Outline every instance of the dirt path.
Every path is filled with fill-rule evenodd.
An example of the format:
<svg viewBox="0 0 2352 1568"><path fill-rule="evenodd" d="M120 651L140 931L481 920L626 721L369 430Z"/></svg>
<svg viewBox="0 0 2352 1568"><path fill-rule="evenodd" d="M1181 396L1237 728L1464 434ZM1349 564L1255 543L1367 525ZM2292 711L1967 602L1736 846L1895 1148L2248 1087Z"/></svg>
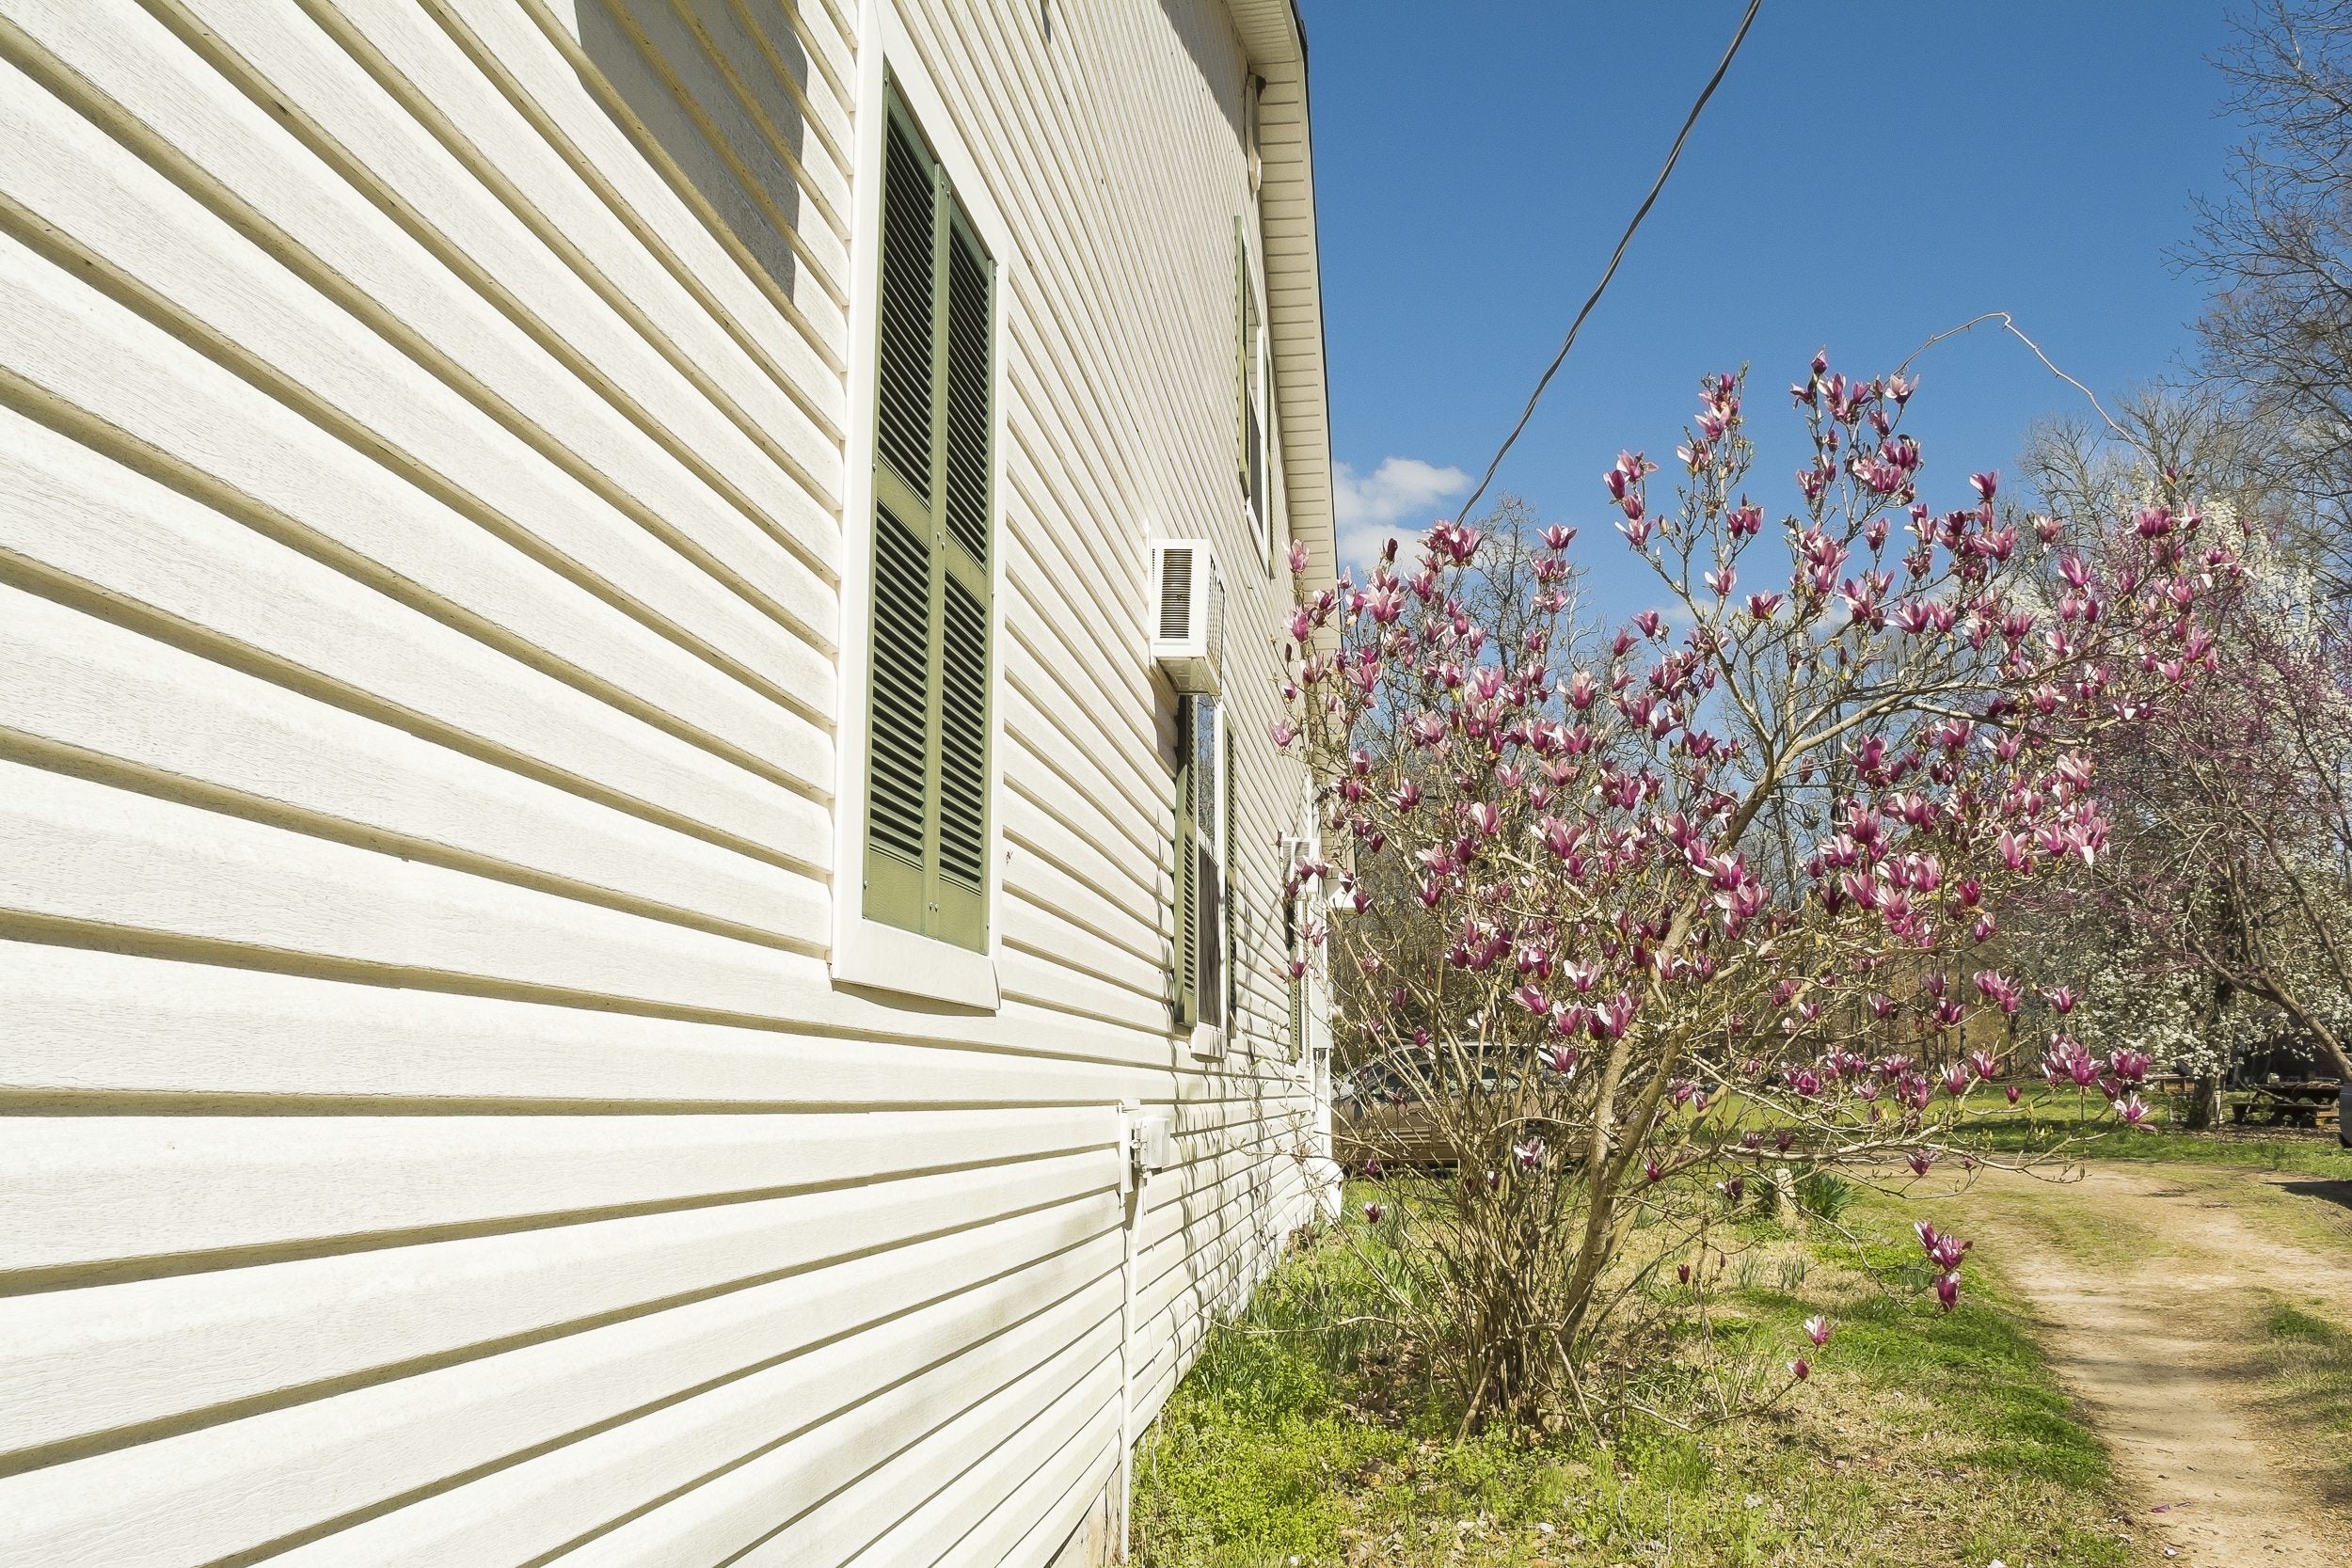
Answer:
<svg viewBox="0 0 2352 1568"><path fill-rule="evenodd" d="M2314 1450L2264 1404L2261 1339L2274 1297L2352 1326L2352 1211L2311 1179L2150 1165L2105 1165L2064 1186L2008 1176L1983 1184L1963 1202L1981 1254L2030 1298L2054 1366L2112 1447L2142 1535L2185 1568L2344 1568L2352 1563L2352 1492L2341 1456Z"/></svg>

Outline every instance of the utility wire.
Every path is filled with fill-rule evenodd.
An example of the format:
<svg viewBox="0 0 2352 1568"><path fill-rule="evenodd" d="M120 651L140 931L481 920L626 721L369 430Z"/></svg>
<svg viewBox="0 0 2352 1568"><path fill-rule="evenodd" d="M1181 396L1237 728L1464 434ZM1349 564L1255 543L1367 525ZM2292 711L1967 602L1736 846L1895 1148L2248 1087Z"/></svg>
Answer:
<svg viewBox="0 0 2352 1568"><path fill-rule="evenodd" d="M1529 421L1548 386L1566 357L1584 323L1609 286L1635 234L1661 193L1702 111L1724 79L1759 10L1763 0L1751 1L1720 63L1692 105L1653 184L1621 237L1597 284L1578 312L1559 350L1536 384L1518 420L1469 497L1456 513L1457 518L1467 519Z"/></svg>
<svg viewBox="0 0 2352 1568"><path fill-rule="evenodd" d="M2135 439L2106 409L2090 388L2057 365L2039 344L2017 326L2010 313L2005 310L1994 310L1982 313L1928 339L1898 366L1895 373L1901 374L1916 360L1945 340L1964 334L1986 322L1998 321L2005 331L2025 344L2053 375L2082 392L2110 432L2120 438L2129 441Z"/></svg>

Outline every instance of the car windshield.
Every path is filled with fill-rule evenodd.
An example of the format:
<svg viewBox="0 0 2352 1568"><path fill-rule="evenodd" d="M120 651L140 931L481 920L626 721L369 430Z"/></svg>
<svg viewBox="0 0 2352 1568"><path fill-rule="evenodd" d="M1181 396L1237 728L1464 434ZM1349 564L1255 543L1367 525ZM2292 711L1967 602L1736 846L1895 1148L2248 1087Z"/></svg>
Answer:
<svg viewBox="0 0 2352 1568"><path fill-rule="evenodd" d="M1420 1101L1431 1081L1438 1076L1434 1062L1424 1060L1418 1065L1392 1053L1359 1065L1344 1074L1339 1090L1342 1099L1385 1099L1400 1097L1409 1101ZM1480 1087L1489 1095L1508 1088L1518 1080L1490 1065L1480 1070Z"/></svg>

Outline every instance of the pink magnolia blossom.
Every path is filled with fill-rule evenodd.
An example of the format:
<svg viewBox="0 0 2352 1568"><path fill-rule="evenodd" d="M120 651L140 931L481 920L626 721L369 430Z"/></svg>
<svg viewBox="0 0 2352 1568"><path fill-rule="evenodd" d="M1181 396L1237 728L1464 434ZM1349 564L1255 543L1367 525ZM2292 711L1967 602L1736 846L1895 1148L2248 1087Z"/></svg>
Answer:
<svg viewBox="0 0 2352 1568"><path fill-rule="evenodd" d="M1958 1271L1966 1253L1973 1245L1972 1242L1963 1240L1949 1232L1941 1230L1930 1222L1915 1222L1915 1230L1929 1259L1942 1270Z"/></svg>
<svg viewBox="0 0 2352 1568"><path fill-rule="evenodd" d="M1982 947L2029 897L2109 866L2114 833L2102 794L2110 742L2173 713L2223 659L2205 620L2233 570L2192 507L2022 523L1997 511L1998 475L1973 475L1974 506L1938 514L1915 494L1926 457L1905 424L1915 381L1834 374L1822 355L1791 391L1807 437L1785 524L1765 542L1738 375L1707 376L1669 493L1655 463L1629 449L1601 476L1613 517L1657 590L1611 633L1590 636L1565 526L1451 519L1337 584L1300 591L1282 653L1276 743L1305 757L1320 830L1352 868L1328 918L1335 1026L1366 1060L1413 1043L1438 1116L1508 1118L1465 1129L1463 1146L1511 1154L1447 1187L1462 1206L1425 1243L1444 1247L1552 1182L1563 1224L1597 1217L1605 1246L1647 1244L1625 1214L1745 1190L1736 1167L1803 1147L1805 1161L1903 1159L1923 1178L1994 1100L1973 1090L2004 1070L1991 1052L1964 1049L1985 1022L2019 1035L2029 991ZM2044 1078L2129 1116L2147 1065L2125 1053L2106 1063L2061 1032L2040 1056ZM1718 1146L1693 1127L1729 1087L1770 1118L1771 1132ZM1933 1231L1921 1236L1948 1307L1967 1244ZM2062 985L2040 993L2060 1021L2074 1003Z"/></svg>

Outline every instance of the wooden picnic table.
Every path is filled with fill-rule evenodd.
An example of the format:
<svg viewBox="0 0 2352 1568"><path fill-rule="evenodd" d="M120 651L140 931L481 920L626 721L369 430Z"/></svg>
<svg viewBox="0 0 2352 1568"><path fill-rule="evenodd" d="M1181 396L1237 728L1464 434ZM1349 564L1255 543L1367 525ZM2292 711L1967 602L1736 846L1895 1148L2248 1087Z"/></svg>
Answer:
<svg viewBox="0 0 2352 1568"><path fill-rule="evenodd" d="M2257 1111L2268 1113L2263 1118L2271 1125L2294 1125L2305 1127L2328 1127L2336 1125L2341 1085L2334 1079L2288 1080L2240 1086L2231 1097L2231 1117L2233 1123L2246 1124Z"/></svg>

